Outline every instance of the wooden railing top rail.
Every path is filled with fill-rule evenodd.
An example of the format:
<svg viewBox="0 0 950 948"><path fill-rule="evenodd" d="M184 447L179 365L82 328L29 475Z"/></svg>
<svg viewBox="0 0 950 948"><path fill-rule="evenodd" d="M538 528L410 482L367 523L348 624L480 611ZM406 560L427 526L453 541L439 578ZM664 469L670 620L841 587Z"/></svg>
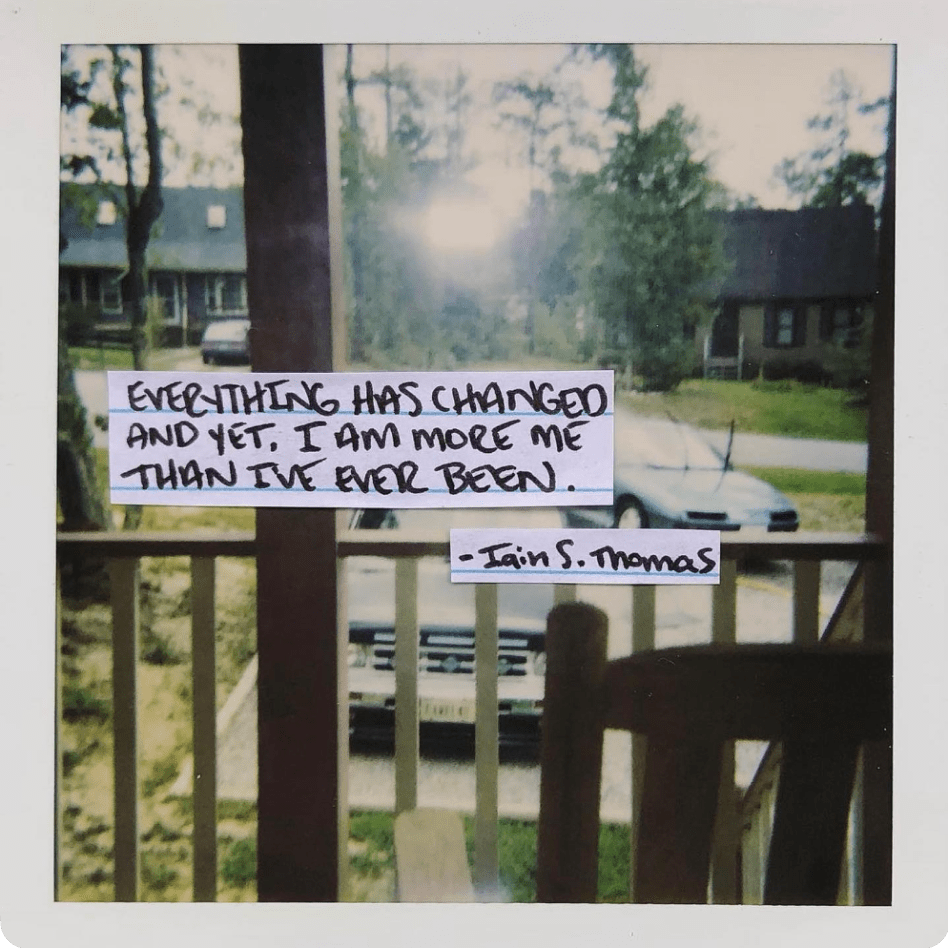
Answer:
<svg viewBox="0 0 950 948"><path fill-rule="evenodd" d="M78 552L115 557L170 556L254 556L258 550L254 531L176 533L172 532L61 532L57 534L57 548L63 552ZM801 532L734 539L725 532L721 539L721 555L724 560L740 560L751 556L770 559L816 561L825 560L868 561L882 556L886 548L884 541L874 535L824 532ZM450 545L443 535L426 532L401 532L391 536L388 531L345 531L338 536L337 551L339 557L369 555L395 558L448 555Z"/></svg>

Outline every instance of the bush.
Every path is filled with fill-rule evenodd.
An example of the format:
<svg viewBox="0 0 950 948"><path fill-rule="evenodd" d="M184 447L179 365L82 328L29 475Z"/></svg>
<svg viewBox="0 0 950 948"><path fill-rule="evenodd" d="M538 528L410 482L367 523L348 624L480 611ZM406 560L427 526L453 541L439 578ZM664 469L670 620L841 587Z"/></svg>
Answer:
<svg viewBox="0 0 950 948"><path fill-rule="evenodd" d="M643 390L650 392L668 392L674 390L690 373L694 362L692 345L684 340L676 340L661 346L642 347L639 361L639 366Z"/></svg>
<svg viewBox="0 0 950 948"><path fill-rule="evenodd" d="M100 317L100 313L97 307L90 306L77 303L60 304L59 313L59 329L61 338L65 338L67 345L76 346L87 344L94 338L96 325Z"/></svg>
<svg viewBox="0 0 950 948"><path fill-rule="evenodd" d="M831 379L829 374L819 360L806 360L798 361L785 358L775 358L763 361L761 374L763 379L767 381L795 381L808 385L827 385Z"/></svg>
<svg viewBox="0 0 950 948"><path fill-rule="evenodd" d="M148 664L159 665L174 665L181 664L184 659L167 638L156 633L147 631L143 636L142 660Z"/></svg>
<svg viewBox="0 0 950 948"><path fill-rule="evenodd" d="M254 838L249 837L242 839L236 840L229 848L224 858L221 869L222 878L227 884L239 887L246 887L256 882L257 875L256 842Z"/></svg>
<svg viewBox="0 0 950 948"><path fill-rule="evenodd" d="M88 689L82 686L66 684L63 690L63 699L62 716L67 721L72 722L84 719L94 719L100 721L104 721L108 719L110 712L110 705L108 701L98 698Z"/></svg>

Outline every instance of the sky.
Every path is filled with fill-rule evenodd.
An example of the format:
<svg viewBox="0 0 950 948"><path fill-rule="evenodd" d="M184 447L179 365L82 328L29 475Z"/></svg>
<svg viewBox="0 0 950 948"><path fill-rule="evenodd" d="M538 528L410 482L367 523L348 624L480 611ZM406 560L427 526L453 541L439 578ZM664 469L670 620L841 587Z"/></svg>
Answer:
<svg viewBox="0 0 950 948"><path fill-rule="evenodd" d="M729 189L741 195L753 195L763 207L784 207L795 203L773 178L774 167L783 159L807 150L814 140L806 125L809 117L823 111L829 78L837 70L844 70L867 101L889 93L892 49L886 45L637 44L636 54L648 68L647 88L642 98L644 123L653 124L671 105L683 104L687 116L697 120L701 129L699 153L711 156L713 173ZM459 62L470 76L473 92L482 92L496 79L521 75L540 79L564 57L564 46L536 45L392 47L390 54L391 65L404 59L436 76L449 77ZM883 152L883 112L854 124L852 146L875 153ZM608 102L610 73L604 64L589 69L583 79L583 92L593 105L603 107ZM355 62L365 68L380 68L384 60L383 47L357 47ZM496 161L492 168L482 170L483 181L518 175ZM490 128L482 128L469 137L478 140L482 151L491 154ZM523 180L512 190L524 191Z"/></svg>
<svg viewBox="0 0 950 948"><path fill-rule="evenodd" d="M815 141L806 124L810 117L824 110L830 76L842 69L867 101L886 95L890 87L891 49L888 45L637 44L636 54L648 68L647 88L642 97L644 123L653 124L672 104L682 104L687 116L698 121L697 153L710 158L713 175L737 196L751 195L764 207L795 206L783 185L773 180L776 164L808 149ZM477 152L482 164L471 173L471 180L486 191L496 215L513 215L525 200L531 183L515 137L497 128L497 109L488 108L492 85L499 79L523 76L535 80L545 76L565 58L565 45L457 45L390 46L390 64L408 63L419 79L434 88L455 76L459 66L467 74L473 102L468 114L466 147ZM236 47L222 45L181 47L159 53L169 77L176 86L187 76L193 80L197 98L204 89L216 109L235 116L239 109ZM180 138L202 152L235 155L238 145L237 132L199 126L192 114L178 110L173 122L183 123ZM565 66L564 78L575 83L592 106L604 108L610 95L610 71L606 64L587 63L582 70ZM854 148L879 154L883 149L883 111L854 122L851 141ZM382 89L366 85L358 88L357 100L366 121L380 134L383 126ZM357 45L354 58L356 76L366 76L385 65L385 46ZM344 47L333 47L328 62L331 73L342 76ZM210 183L231 183L235 174L225 162ZM176 186L187 183L186 167L171 172L165 182Z"/></svg>

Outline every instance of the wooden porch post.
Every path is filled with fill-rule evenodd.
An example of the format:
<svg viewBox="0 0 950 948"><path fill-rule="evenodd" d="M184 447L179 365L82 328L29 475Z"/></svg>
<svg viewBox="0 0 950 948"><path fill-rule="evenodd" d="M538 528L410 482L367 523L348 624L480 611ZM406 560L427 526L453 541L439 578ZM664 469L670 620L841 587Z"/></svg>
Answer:
<svg viewBox="0 0 950 948"><path fill-rule="evenodd" d="M347 649L338 642L335 511L283 508L257 510L258 574L258 897L260 901L330 901L337 900L341 873L339 841L347 810L339 795L342 762L340 716L347 702L339 696L339 665ZM245 180L245 205L252 364L255 371L328 371L332 370L331 285L323 51L320 46L250 45L239 48Z"/></svg>
<svg viewBox="0 0 950 948"><path fill-rule="evenodd" d="M893 641L894 412L895 252L896 56L896 47L892 62L892 83L878 252L878 288L872 338L866 503L866 528L881 537L886 541L886 555L868 563L865 584L865 641ZM863 902L867 905L890 905L892 892L893 768L893 748L889 739L866 746L863 755L864 778L861 850L863 854Z"/></svg>

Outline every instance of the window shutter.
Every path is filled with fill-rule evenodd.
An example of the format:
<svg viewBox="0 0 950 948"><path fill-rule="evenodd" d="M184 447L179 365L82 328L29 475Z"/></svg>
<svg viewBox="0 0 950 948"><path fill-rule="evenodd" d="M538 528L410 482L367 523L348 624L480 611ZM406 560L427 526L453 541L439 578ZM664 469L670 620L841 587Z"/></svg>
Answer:
<svg viewBox="0 0 950 948"><path fill-rule="evenodd" d="M774 347L776 343L776 317L777 307L774 302L765 303L764 312L764 344L770 347Z"/></svg>

